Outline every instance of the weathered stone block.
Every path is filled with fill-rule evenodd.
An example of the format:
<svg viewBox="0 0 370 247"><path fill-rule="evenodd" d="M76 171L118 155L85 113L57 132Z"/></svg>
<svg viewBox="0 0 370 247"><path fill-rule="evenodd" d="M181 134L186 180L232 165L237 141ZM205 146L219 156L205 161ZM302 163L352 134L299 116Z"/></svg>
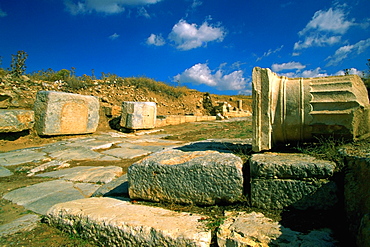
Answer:
<svg viewBox="0 0 370 247"><path fill-rule="evenodd" d="M309 155L296 153L263 153L261 154L253 154L250 160L250 172L252 178L289 178L293 179L316 178L328 178L332 176L334 172L336 166L334 162L323 160L321 160Z"/></svg>
<svg viewBox="0 0 370 247"><path fill-rule="evenodd" d="M97 198L95 197L58 204L52 207L48 212L48 223L62 229L71 234L76 234L76 229L81 237L92 240L101 246L181 246L208 247L211 243L211 231L206 229L206 222L201 220L204 216L196 214L170 211L162 208L133 204L129 202L110 198Z"/></svg>
<svg viewBox="0 0 370 247"><path fill-rule="evenodd" d="M123 102L122 107L122 111L120 125L125 128L130 129L148 129L155 128L156 116L157 111L155 102Z"/></svg>
<svg viewBox="0 0 370 247"><path fill-rule="evenodd" d="M30 110L0 110L0 133L13 132L20 132L24 130L31 129L34 125L34 112Z"/></svg>
<svg viewBox="0 0 370 247"><path fill-rule="evenodd" d="M34 106L36 123L35 124L35 129L39 135L54 135L77 134L91 133L95 132L99 121L99 102L97 97L61 92L49 91L39 91L36 96L36 100Z"/></svg>
<svg viewBox="0 0 370 247"><path fill-rule="evenodd" d="M336 193L337 189L336 185L334 182L326 180L307 181L284 179L252 179L251 184L251 200L252 206L265 209L282 209L285 207L292 206L298 209L304 210L308 208L321 209L327 209L334 205L338 201Z"/></svg>
<svg viewBox="0 0 370 247"><path fill-rule="evenodd" d="M251 212L253 213L239 212L226 212L225 215L227 218L217 232L217 242L219 247L224 247L235 246L239 247L250 246L259 246L263 247L272 246L288 246L292 247L307 246L313 246L330 247L334 246L335 242L331 235L333 233L328 229L315 230L305 234L300 232L294 231L289 228L286 228L271 219L266 217L261 213Z"/></svg>
<svg viewBox="0 0 370 247"><path fill-rule="evenodd" d="M220 202L231 203L243 200L243 175L242 171L243 163L241 159L233 154L227 153L220 153L216 151L203 151L185 152L178 150L167 150L149 156L129 167L128 171L129 191L130 198L157 201L165 201L177 203L181 203L205 205L212 205Z"/></svg>

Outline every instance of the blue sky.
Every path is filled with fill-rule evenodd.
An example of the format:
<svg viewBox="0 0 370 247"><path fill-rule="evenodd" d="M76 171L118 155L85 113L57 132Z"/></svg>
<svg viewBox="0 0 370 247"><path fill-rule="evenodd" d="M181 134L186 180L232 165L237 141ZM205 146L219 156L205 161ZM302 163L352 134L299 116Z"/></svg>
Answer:
<svg viewBox="0 0 370 247"><path fill-rule="evenodd" d="M11 54L16 54L19 49L28 52L27 73L50 68L55 70L76 68L76 75L91 75L93 69L97 77L102 72L116 74L123 77L144 76L173 85L182 85L205 92L220 94L251 94L251 72L254 66L270 68L278 74L293 77L312 77L342 74L345 68L351 69L351 73L358 73L367 69L366 63L370 56L370 0L364 0L310 0L156 0L0 0L0 54L3 68L10 67Z"/></svg>

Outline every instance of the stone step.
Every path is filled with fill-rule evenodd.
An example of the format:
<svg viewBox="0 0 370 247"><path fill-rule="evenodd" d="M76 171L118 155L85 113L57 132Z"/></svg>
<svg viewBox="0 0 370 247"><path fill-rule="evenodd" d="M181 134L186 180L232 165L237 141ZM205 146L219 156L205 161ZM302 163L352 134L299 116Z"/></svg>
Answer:
<svg viewBox="0 0 370 247"><path fill-rule="evenodd" d="M78 234L82 237L92 240L102 246L197 246L201 247L210 246L211 242L211 231L207 229L206 224L204 220L205 216L189 213L177 212L155 207L134 204L127 201L111 198L87 198L58 204L52 207L47 214L49 224L72 234Z"/></svg>

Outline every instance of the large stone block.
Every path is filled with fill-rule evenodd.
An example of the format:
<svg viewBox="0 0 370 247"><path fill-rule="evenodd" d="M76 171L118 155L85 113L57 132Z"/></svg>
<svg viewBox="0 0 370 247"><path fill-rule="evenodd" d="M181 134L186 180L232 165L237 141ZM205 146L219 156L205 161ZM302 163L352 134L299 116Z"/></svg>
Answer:
<svg viewBox="0 0 370 247"><path fill-rule="evenodd" d="M157 111L155 102L123 102L122 107L122 111L120 125L125 128L130 129L148 129L155 128L156 118Z"/></svg>
<svg viewBox="0 0 370 247"><path fill-rule="evenodd" d="M185 152L178 150L166 150L147 157L129 167L128 171L129 191L130 198L135 199L142 199L146 200L205 205L211 205L222 202L227 203L231 203L243 200L243 175L242 171L243 165L241 158L229 153L220 153L216 151L203 151Z"/></svg>
<svg viewBox="0 0 370 247"><path fill-rule="evenodd" d="M160 208L134 204L129 202L110 198L97 198L95 197L58 204L52 207L48 212L48 222L53 226L60 228L64 231L73 234L78 233L81 237L92 240L100 246L144 246L148 247L153 246L181 246L208 247L211 243L211 231L206 229L206 222L201 220L206 217L201 215L181 212L176 212Z"/></svg>
<svg viewBox="0 0 370 247"><path fill-rule="evenodd" d="M266 209L282 209L285 207L292 206L295 208L303 210L310 208L317 209L328 209L337 203L337 188L335 183L326 179L311 181L306 181L286 179L253 179L251 182L251 203L254 207Z"/></svg>
<svg viewBox="0 0 370 247"><path fill-rule="evenodd" d="M13 132L20 132L24 130L31 129L34 125L34 112L30 110L0 110L0 133Z"/></svg>
<svg viewBox="0 0 370 247"><path fill-rule="evenodd" d="M329 161L325 160L321 160L309 155L297 153L264 153L260 154L253 154L250 160L250 172L252 178L284 178L293 179L316 178L322 179L323 178L328 178L332 176L334 172L336 166L334 162Z"/></svg>
<svg viewBox="0 0 370 247"><path fill-rule="evenodd" d="M268 209L281 209L285 207L292 206L299 209L313 208L320 209L326 209L332 206L337 202L336 189L336 184L328 180L333 174L336 166L334 162L318 159L308 155L296 153L264 153L260 154L252 154L250 161L251 193L250 193L252 205L256 207Z"/></svg>
<svg viewBox="0 0 370 247"><path fill-rule="evenodd" d="M35 129L39 135L56 135L92 133L96 131L99 121L99 100L95 97L69 93L50 91L39 91L37 94L34 108L35 112L35 120L36 118Z"/></svg>
<svg viewBox="0 0 370 247"><path fill-rule="evenodd" d="M335 136L351 140L355 140L370 132L370 105L366 87L360 77L356 75L338 76L311 78L290 78L283 76L279 76L268 69L263 69L257 67L253 69L253 88L253 150L257 152L271 149L275 144L311 140L316 137Z"/></svg>

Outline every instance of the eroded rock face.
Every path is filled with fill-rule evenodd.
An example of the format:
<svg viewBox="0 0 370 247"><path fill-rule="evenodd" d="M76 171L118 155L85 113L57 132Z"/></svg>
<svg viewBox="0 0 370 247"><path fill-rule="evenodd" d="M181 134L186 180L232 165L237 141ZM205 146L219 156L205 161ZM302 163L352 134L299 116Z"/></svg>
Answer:
<svg viewBox="0 0 370 247"><path fill-rule="evenodd" d="M30 110L0 110L0 133L16 132L20 132L24 130L31 129L34 125L34 112Z"/></svg>
<svg viewBox="0 0 370 247"><path fill-rule="evenodd" d="M49 91L39 91L36 96L36 99L34 107L36 123L35 124L35 129L39 135L56 135L92 133L96 131L99 121L99 100L95 97L61 92Z"/></svg>
<svg viewBox="0 0 370 247"><path fill-rule="evenodd" d="M292 206L299 209L315 208L316 209L327 209L331 207L338 201L336 193L337 189L336 184L328 179L333 175L335 167L335 163L330 161L320 160L306 154L264 153L262 154L253 154L250 160L251 188L250 194L252 205L259 208L270 209L281 209L285 207Z"/></svg>
<svg viewBox="0 0 370 247"><path fill-rule="evenodd" d="M261 246L261 247L276 246L298 247L299 246L321 246L334 247L336 243L331 236L331 231L327 229L315 230L305 234L291 230L282 226L278 223L269 218L265 217L262 213L258 213L254 212L250 213L242 212L226 212L226 216L227 218L223 224L219 227L219 231L217 233L217 240L218 246L223 247L235 246L236 247Z"/></svg>
<svg viewBox="0 0 370 247"><path fill-rule="evenodd" d="M122 112L121 117L120 126L129 129L150 129L155 128L157 110L155 102L123 102L122 107Z"/></svg>
<svg viewBox="0 0 370 247"><path fill-rule="evenodd" d="M253 150L257 152L270 149L275 145L279 143L286 143L313 139L314 137L327 136L332 135L351 140L356 139L363 135L369 133L369 112L370 106L366 88L360 77L356 75L338 76L314 78L288 78L283 76L279 76L268 69L263 69L257 67L253 69L253 144Z"/></svg>
<svg viewBox="0 0 370 247"><path fill-rule="evenodd" d="M129 191L130 198L135 199L142 199L146 200L205 205L211 205L222 202L227 203L231 203L243 200L243 175L242 171L243 165L241 158L229 153L220 153L216 151L201 151L185 152L178 150L167 150L149 156L129 167L128 171Z"/></svg>
<svg viewBox="0 0 370 247"><path fill-rule="evenodd" d="M160 208L133 204L129 202L111 198L95 198L97 197L72 201L55 205L48 211L48 219L50 224L72 234L76 234L76 230L81 229L80 236L93 240L102 246L185 246L209 247L211 242L211 231L206 229L205 222L201 220L205 216L194 214L176 212Z"/></svg>

